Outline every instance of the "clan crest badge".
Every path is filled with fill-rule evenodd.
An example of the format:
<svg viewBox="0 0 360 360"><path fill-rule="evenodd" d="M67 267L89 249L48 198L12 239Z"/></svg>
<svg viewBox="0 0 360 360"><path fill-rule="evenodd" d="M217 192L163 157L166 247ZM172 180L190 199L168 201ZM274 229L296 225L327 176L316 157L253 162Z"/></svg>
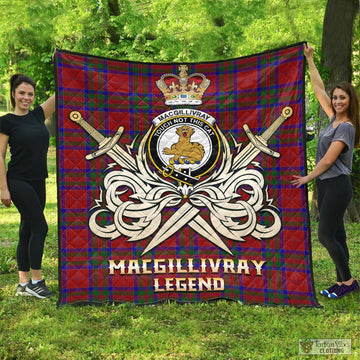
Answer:
<svg viewBox="0 0 360 360"><path fill-rule="evenodd" d="M211 116L201 111L189 109L178 109L169 111L156 117L153 121L155 128L150 137L148 145L149 155L153 163L160 172L165 176L186 184L192 185L198 181L200 177L204 175L215 166L220 154L220 144L219 135L214 127L215 119Z"/></svg>

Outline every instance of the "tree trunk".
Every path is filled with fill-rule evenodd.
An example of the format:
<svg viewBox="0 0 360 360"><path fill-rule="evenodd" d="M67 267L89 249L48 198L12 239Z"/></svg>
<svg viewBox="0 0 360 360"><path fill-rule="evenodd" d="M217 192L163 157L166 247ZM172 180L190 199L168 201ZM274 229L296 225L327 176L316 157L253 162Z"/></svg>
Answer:
<svg viewBox="0 0 360 360"><path fill-rule="evenodd" d="M352 67L351 63L352 49L353 27L355 19L356 13L359 7L359 2L356 0L328 0L323 23L322 50L321 64L323 68L329 70L329 77L325 82L325 88L328 93L338 83L344 81L351 82L352 74ZM322 108L318 115L326 121L327 117Z"/></svg>
<svg viewBox="0 0 360 360"><path fill-rule="evenodd" d="M351 81L352 73L351 59L352 51L352 46L353 28L355 17L359 7L359 2L354 0L328 0L324 19L322 45L322 65L330 71L329 77L325 83L326 90L329 91L338 83L342 81Z"/></svg>
<svg viewBox="0 0 360 360"><path fill-rule="evenodd" d="M108 0L107 2L108 6L109 14L110 17L115 16L115 17L120 15L120 10L118 0ZM107 31L108 31L110 38L111 43L115 44L119 44L120 36L118 30L115 26L109 24Z"/></svg>
<svg viewBox="0 0 360 360"><path fill-rule="evenodd" d="M344 81L351 82L352 76L352 67L351 63L352 49L353 29L356 15L359 10L359 0L328 0L324 19L322 45L322 59L321 63L324 68L329 70L329 77L325 82L325 87L328 93L338 83ZM347 217L349 221L360 222L360 210L358 198L360 183L353 178L354 197L348 208ZM354 169L360 168L360 163L356 164L356 158L354 158ZM327 118L323 111L318 114L323 119Z"/></svg>

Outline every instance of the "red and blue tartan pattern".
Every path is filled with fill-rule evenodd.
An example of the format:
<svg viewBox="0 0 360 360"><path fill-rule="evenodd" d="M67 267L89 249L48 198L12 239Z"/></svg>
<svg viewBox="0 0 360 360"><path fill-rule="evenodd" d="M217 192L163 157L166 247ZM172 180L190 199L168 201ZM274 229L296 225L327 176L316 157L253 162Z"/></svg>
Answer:
<svg viewBox="0 0 360 360"><path fill-rule="evenodd" d="M188 73L203 73L211 82L203 96L201 105L191 106L213 116L224 135L230 135L244 147L249 143L242 126L246 123L254 134L261 134L279 115L285 106L293 107L293 116L284 123L269 141L268 146L281 154L279 159L261 153L255 159L261 166L269 197L279 210L282 226L280 232L272 238L260 240L247 236L243 242L233 241L220 235L232 255L215 246L187 225L149 252L142 255L151 238L130 242L125 235L112 240L98 237L89 230L89 214L99 196L108 164L115 162L106 155L87 161L84 156L96 150L98 144L77 124L69 119L71 111L79 111L85 120L106 137L113 136L121 124L125 129L118 144L124 149L134 142L134 154L139 143L150 127L155 117L176 107L165 105L164 96L155 84L165 73L177 74L179 64L159 64L119 61L59 50L55 54L57 86L58 118L58 192L60 304L117 302L122 303L148 304L170 299L182 302L194 302L225 298L252 304L304 306L319 306L314 292L307 196L305 188L295 188L290 182L293 174L305 174L304 83L304 59L301 43L246 57L216 62L190 63ZM120 275L116 270L114 275L109 275L109 260L130 260L181 259L184 266L193 258L194 268L201 268L201 259L248 260L250 274L230 272L221 263L217 272L207 265L206 272L168 273L155 273L152 267L150 273ZM165 278L199 279L204 277L224 279L224 289L207 291L154 291L155 277L162 285ZM166 207L162 213L162 226L178 208ZM257 275L251 260L265 261L261 275ZM209 215L205 207L200 214L208 222Z"/></svg>

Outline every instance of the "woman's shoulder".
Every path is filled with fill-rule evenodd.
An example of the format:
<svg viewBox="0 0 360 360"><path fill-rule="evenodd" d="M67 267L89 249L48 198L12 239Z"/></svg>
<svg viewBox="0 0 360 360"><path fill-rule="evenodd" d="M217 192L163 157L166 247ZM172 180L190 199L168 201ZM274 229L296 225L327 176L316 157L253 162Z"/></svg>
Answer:
<svg viewBox="0 0 360 360"><path fill-rule="evenodd" d="M342 138L353 139L355 135L355 128L351 122L341 122L334 130L334 136L337 137Z"/></svg>
<svg viewBox="0 0 360 360"><path fill-rule="evenodd" d="M39 118L44 121L44 113L42 108L39 104L39 106L37 106L33 109L29 111L26 115L17 115L12 113L8 113L2 116L0 116L0 122L5 123L16 123L22 121L26 118L30 118L32 117Z"/></svg>
<svg viewBox="0 0 360 360"><path fill-rule="evenodd" d="M13 125L14 123L12 120L12 116L11 112L0 117L0 132L9 135L9 134L14 127Z"/></svg>
<svg viewBox="0 0 360 360"><path fill-rule="evenodd" d="M17 115L13 113L8 113L4 115L0 116L0 122L1 120L8 121L6 120L22 119L32 115L43 115L43 111L41 105L37 106L24 115Z"/></svg>
<svg viewBox="0 0 360 360"><path fill-rule="evenodd" d="M352 123L350 122L344 122L340 123L337 127L337 128L350 129L350 130L352 129L356 130L355 129Z"/></svg>
<svg viewBox="0 0 360 360"><path fill-rule="evenodd" d="M4 114L0 116L0 121L2 119L6 119L11 117L12 114L11 113L7 113L5 114Z"/></svg>
<svg viewBox="0 0 360 360"><path fill-rule="evenodd" d="M10 120L11 120L13 114L9 113L6 114L1 116L0 117L0 123L5 124L3 123L8 123L9 121Z"/></svg>
<svg viewBox="0 0 360 360"><path fill-rule="evenodd" d="M29 112L32 114L36 116L41 116L39 117L44 118L44 113L43 109L41 105L39 105L37 106Z"/></svg>

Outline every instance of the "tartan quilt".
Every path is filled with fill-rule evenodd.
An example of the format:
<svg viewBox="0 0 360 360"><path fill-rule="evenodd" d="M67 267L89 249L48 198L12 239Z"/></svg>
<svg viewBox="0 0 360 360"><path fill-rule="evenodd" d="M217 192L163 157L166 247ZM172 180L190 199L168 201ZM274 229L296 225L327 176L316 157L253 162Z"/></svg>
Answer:
<svg viewBox="0 0 360 360"><path fill-rule="evenodd" d="M58 143L57 161L59 238L59 304L117 302L122 303L149 304L171 299L180 302L197 302L218 299L231 299L247 304L318 306L313 283L307 194L305 188L296 188L290 184L292 174L305 174L304 85L304 61L301 43L227 61L195 63L145 63L116 60L59 50L55 54L57 91Z"/></svg>

